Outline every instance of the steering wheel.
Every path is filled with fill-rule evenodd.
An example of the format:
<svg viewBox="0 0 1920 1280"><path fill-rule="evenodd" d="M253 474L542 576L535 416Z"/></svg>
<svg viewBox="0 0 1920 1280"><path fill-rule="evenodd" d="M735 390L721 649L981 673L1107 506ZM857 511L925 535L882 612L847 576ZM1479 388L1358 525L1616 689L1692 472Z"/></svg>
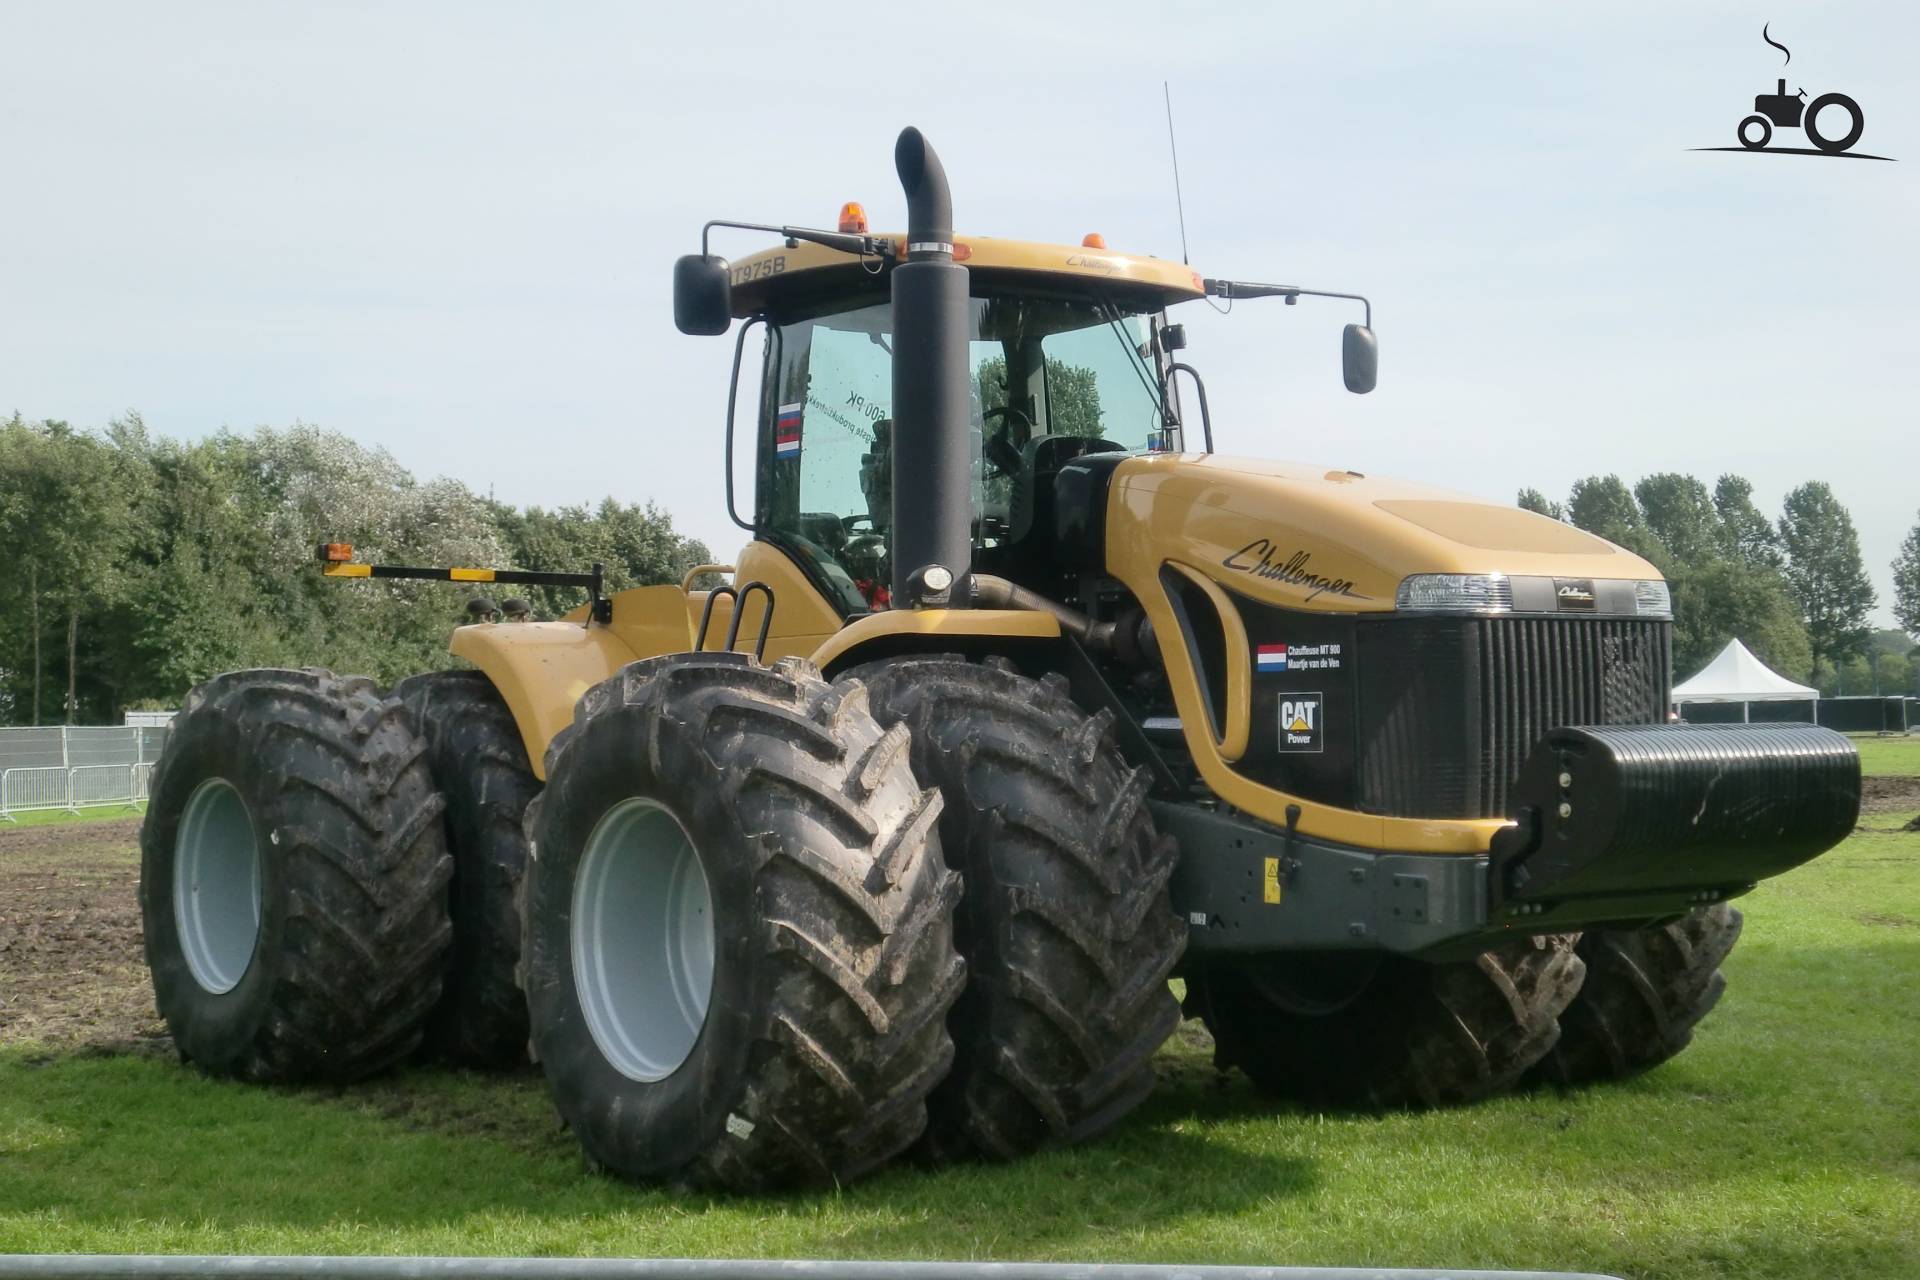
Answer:
<svg viewBox="0 0 1920 1280"><path fill-rule="evenodd" d="M1019 448L1008 439L1016 418L1024 426L1023 444L1034 435L1034 425L1030 417L1022 411L1007 404L986 409L982 414L983 426L996 416L1007 418L1007 425L998 435L984 431L983 451L988 461L992 463L998 475L1013 475L1022 466Z"/></svg>

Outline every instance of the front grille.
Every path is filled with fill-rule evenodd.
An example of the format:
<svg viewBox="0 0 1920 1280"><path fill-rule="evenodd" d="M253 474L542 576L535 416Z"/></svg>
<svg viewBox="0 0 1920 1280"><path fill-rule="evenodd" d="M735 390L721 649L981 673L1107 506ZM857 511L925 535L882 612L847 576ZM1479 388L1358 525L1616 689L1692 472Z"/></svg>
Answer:
<svg viewBox="0 0 1920 1280"><path fill-rule="evenodd" d="M1511 618L1480 620L1481 768L1478 816L1507 816L1508 792L1528 754L1549 729L1569 725L1608 725L1665 722L1671 679L1670 632L1666 622L1623 618Z"/></svg>
<svg viewBox="0 0 1920 1280"><path fill-rule="evenodd" d="M1507 817L1509 790L1531 749L1549 729L1561 726L1664 722L1671 682L1670 623L1636 618L1396 618L1365 621L1358 629L1356 803L1365 811L1399 816L1450 818Z"/></svg>

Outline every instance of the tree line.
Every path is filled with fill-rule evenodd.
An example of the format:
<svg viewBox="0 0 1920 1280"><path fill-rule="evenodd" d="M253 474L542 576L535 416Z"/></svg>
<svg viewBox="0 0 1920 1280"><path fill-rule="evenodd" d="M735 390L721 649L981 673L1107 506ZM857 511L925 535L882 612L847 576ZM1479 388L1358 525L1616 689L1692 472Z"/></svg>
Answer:
<svg viewBox="0 0 1920 1280"><path fill-rule="evenodd" d="M323 664L387 681L448 664L444 643L475 587L421 582L323 580L312 563L320 538L353 542L359 560L580 571L604 563L610 589L673 581L712 556L704 544L676 533L669 515L651 504L517 508L476 494L453 479L418 480L384 451L311 426L222 433L192 444L155 436L132 414L97 432L16 416L0 423L0 724L109 723L130 707L175 705L189 687L226 669ZM1777 518L1758 510L1746 479L1722 475L1711 491L1695 477L1662 472L1628 487L1617 475L1581 479L1563 502L1523 489L1518 504L1624 545L1658 565L1673 587L1676 670L1689 675L1736 636L1776 670L1829 692L1920 692L1920 541L1918 522L1894 562L1896 630L1875 631L1868 620L1876 600L1850 516L1825 483L1809 482L1789 493ZM579 591L527 588L535 616L553 617L581 602Z"/></svg>
<svg viewBox="0 0 1920 1280"><path fill-rule="evenodd" d="M1920 569L1920 519L1893 563L1897 629L1875 629L1869 617L1879 599L1866 570L1851 515L1824 482L1808 481L1787 494L1778 517L1770 517L1755 505L1751 483L1737 475L1722 475L1711 489L1690 474L1654 473L1630 487L1614 474L1577 480L1564 501L1552 501L1531 487L1519 491L1518 505L1616 542L1655 564L1668 580L1674 601L1674 667L1681 678L1699 669L1735 637L1780 674L1817 686L1823 694L1920 693Z"/></svg>
<svg viewBox="0 0 1920 1280"><path fill-rule="evenodd" d="M27 422L17 414L0 431L0 724L111 723L128 707L173 707L189 687L221 671L250 667L325 665L388 683L410 673L450 665L445 640L478 588L470 585L383 580L326 581L317 572L314 547L322 539L351 542L358 560L406 564L506 566L564 571L604 564L610 589L672 581L711 556L704 544L676 533L666 511L607 498L596 507L518 508L476 494L455 480L419 481L384 451L311 426L222 433L192 444L155 436L132 414L95 433L54 421ZM581 604L584 593L561 588L515 588L543 618Z"/></svg>

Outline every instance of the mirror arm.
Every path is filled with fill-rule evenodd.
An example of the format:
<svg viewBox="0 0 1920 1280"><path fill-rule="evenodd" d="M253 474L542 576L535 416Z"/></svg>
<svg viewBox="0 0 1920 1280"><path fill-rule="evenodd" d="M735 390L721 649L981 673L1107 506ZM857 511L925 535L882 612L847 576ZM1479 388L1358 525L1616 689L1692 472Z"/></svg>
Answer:
<svg viewBox="0 0 1920 1280"><path fill-rule="evenodd" d="M796 227L723 220L710 220L702 226L701 253L710 256L709 237L714 227L773 233L789 241L807 241L852 254L890 258L896 253L896 243L888 238Z"/></svg>
<svg viewBox="0 0 1920 1280"><path fill-rule="evenodd" d="M1284 297L1291 305L1300 295L1361 301L1365 310L1365 325L1371 329L1371 303L1364 295L1310 289L1297 286L1207 279L1203 282L1207 295L1230 300L1239 298Z"/></svg>

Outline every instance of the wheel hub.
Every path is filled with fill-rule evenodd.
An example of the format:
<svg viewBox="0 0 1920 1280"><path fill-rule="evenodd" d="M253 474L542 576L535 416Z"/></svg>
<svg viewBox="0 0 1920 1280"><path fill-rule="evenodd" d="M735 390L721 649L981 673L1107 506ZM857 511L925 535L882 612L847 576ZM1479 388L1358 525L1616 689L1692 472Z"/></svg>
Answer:
<svg viewBox="0 0 1920 1280"><path fill-rule="evenodd" d="M710 889L700 855L677 818L658 802L637 797L620 802L602 816L589 837L575 880L570 930L573 968L579 999L591 1036L609 1064L628 1078L647 1084L667 1078L687 1060L706 1021L716 953Z"/></svg>
<svg viewBox="0 0 1920 1280"><path fill-rule="evenodd" d="M175 844L173 897L176 926L185 960L195 981L210 994L221 995L235 988L250 967L261 927L261 862L250 814L238 790L223 778L213 777L201 782L191 794L180 822Z"/></svg>

